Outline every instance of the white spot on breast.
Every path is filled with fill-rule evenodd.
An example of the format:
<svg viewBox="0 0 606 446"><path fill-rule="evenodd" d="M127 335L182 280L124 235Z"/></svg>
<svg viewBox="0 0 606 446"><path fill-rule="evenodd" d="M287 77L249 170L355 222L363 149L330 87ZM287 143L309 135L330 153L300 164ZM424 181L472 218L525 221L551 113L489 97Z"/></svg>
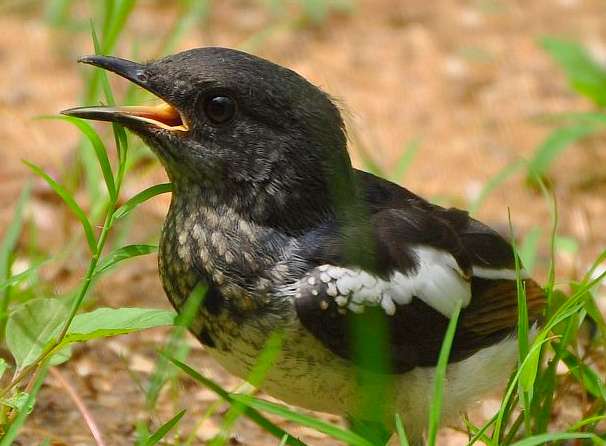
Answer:
<svg viewBox="0 0 606 446"><path fill-rule="evenodd" d="M327 294L332 297L336 297L338 295L338 291L336 285L332 282L331 282L327 284Z"/></svg>
<svg viewBox="0 0 606 446"><path fill-rule="evenodd" d="M328 275L334 279L337 279L343 276L344 272L343 268L333 266L329 266L327 270Z"/></svg>
<svg viewBox="0 0 606 446"><path fill-rule="evenodd" d="M178 240L179 244L183 245L186 243L187 239L187 232L183 231L181 232L180 232L178 236Z"/></svg>
<svg viewBox="0 0 606 446"><path fill-rule="evenodd" d="M224 275L221 271L217 270L216 269L213 273L213 279L216 285L223 285L224 281Z"/></svg>
<svg viewBox="0 0 606 446"><path fill-rule="evenodd" d="M353 302L350 302L348 306L348 309L355 313L357 313L359 314L364 312L364 306L362 305L357 304Z"/></svg>
<svg viewBox="0 0 606 446"><path fill-rule="evenodd" d="M311 276L313 277L309 277L307 281L308 284L313 286L314 285L316 284L316 280L315 277Z"/></svg>
<svg viewBox="0 0 606 446"><path fill-rule="evenodd" d="M203 247L201 247L200 250L200 257L204 264L209 262L209 252L207 248Z"/></svg>
<svg viewBox="0 0 606 446"><path fill-rule="evenodd" d="M201 242L205 241L205 235L200 224L196 223L195 222L192 229L193 237L197 240Z"/></svg>
<svg viewBox="0 0 606 446"><path fill-rule="evenodd" d="M320 280L324 283L329 283L332 279L329 275L325 273L321 273L320 278Z"/></svg>
<svg viewBox="0 0 606 446"><path fill-rule="evenodd" d="M342 307L346 306L349 300L346 296L344 296L340 295L335 298L335 302L336 302L338 306Z"/></svg>

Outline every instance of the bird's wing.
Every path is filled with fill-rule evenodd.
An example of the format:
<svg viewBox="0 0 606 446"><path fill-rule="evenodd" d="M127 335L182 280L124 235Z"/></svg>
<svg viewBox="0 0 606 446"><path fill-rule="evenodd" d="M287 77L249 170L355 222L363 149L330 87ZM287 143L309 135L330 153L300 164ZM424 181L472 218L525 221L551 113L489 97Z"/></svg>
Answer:
<svg viewBox="0 0 606 446"><path fill-rule="evenodd" d="M495 232L461 211L445 209L413 200L397 208L374 209L370 218L371 242L350 236L357 231L342 231L338 234L325 230L325 235L315 235L310 254L316 264L293 286L296 310L301 323L330 350L343 358L354 360L357 341L351 333L368 333L366 341L372 339L377 330L385 330L384 346L375 346L386 350L390 372L401 373L418 366L432 366L436 364L446 327L457 303L462 309L450 357L451 362L461 360L484 348L500 341L513 332L517 322L517 289L514 257L510 245ZM543 291L533 280L523 277L531 323L538 318L544 304Z"/></svg>

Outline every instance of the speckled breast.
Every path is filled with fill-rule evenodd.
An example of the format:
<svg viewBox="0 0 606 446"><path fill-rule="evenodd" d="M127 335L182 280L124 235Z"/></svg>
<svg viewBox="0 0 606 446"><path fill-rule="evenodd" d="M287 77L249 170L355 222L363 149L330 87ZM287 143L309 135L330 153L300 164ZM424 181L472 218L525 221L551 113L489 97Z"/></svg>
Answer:
<svg viewBox="0 0 606 446"><path fill-rule="evenodd" d="M223 205L209 206L200 202L196 194L191 193L173 200L161 235L159 258L159 271L165 291L175 308L179 310L197 284L201 283L207 286L207 293L190 329L207 346L229 353L238 347L245 356L255 355L261 350L269 333L284 323L290 316L290 302L274 298L271 293L275 280L281 279L285 269L275 255L281 251L275 248L276 253L269 253L261 239L266 236L260 230L241 218L230 207Z"/></svg>

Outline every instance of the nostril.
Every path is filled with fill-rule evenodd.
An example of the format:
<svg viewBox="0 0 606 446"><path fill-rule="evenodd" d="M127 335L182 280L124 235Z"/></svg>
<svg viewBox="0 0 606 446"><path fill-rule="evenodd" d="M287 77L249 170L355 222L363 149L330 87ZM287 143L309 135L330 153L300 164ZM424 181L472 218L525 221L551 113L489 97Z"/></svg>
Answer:
<svg viewBox="0 0 606 446"><path fill-rule="evenodd" d="M147 82L148 80L148 75L146 74L144 70L137 70L135 73L135 75L136 79L140 82Z"/></svg>

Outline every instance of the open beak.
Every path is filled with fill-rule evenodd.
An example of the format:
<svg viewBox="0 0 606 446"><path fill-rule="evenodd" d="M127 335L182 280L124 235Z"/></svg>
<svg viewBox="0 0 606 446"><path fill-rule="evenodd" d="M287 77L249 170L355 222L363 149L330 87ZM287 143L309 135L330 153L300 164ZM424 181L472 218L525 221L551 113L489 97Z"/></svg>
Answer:
<svg viewBox="0 0 606 446"><path fill-rule="evenodd" d="M127 125L147 125L171 131L188 131L188 126L185 119L178 109L164 100L161 93L155 90L153 86L148 82L148 78L145 72L145 66L128 60L110 56L93 55L80 58L79 62L96 66L115 73L142 87L162 100L161 104L153 106L90 106L71 108L60 112L65 115L87 119L103 121L117 122Z"/></svg>

